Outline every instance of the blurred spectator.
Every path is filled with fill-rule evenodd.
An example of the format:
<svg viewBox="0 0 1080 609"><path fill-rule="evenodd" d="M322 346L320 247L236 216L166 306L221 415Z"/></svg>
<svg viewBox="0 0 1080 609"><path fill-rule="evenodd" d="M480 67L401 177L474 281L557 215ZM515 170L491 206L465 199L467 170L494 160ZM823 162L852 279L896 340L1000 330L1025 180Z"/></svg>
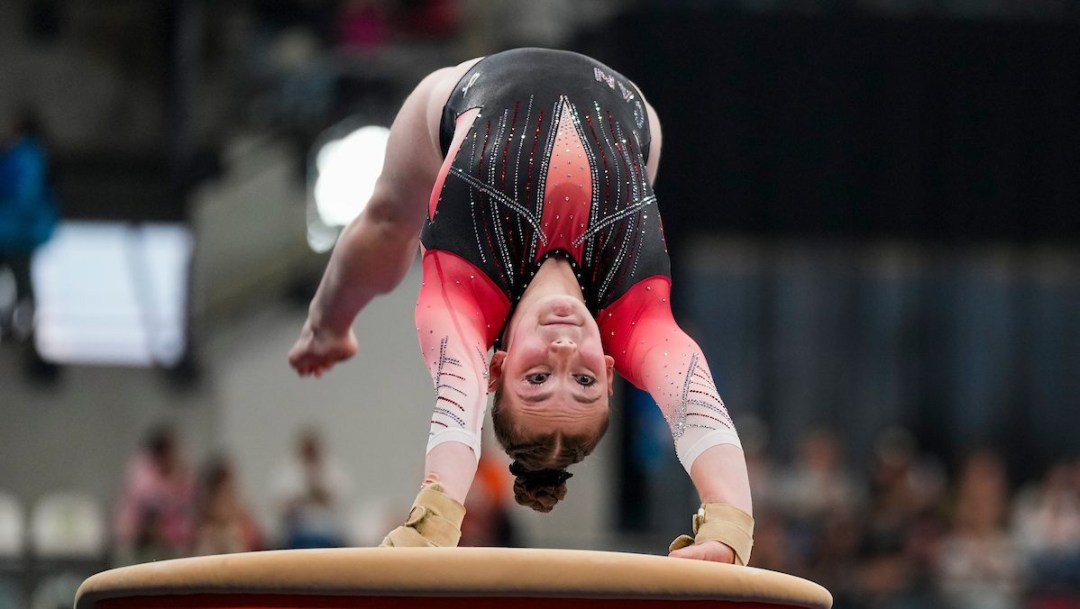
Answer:
<svg viewBox="0 0 1080 609"><path fill-rule="evenodd" d="M914 439L906 430L899 428L886 429L876 440L874 459L870 474L870 508L871 524L872 528L902 530L920 516L937 509L944 492L944 475L936 463L919 455Z"/></svg>
<svg viewBox="0 0 1080 609"><path fill-rule="evenodd" d="M259 23L260 28L272 34L296 27L301 27L311 32L323 43L327 43L331 40L336 12L336 2L327 2L323 0L254 0L254 13Z"/></svg>
<svg viewBox="0 0 1080 609"><path fill-rule="evenodd" d="M940 507L944 491L944 477L935 461L919 454L913 437L903 428L890 428L881 433L876 440L869 480L869 498L859 555L861 587L858 594L862 601L872 606L936 608L934 567L944 526L941 520Z"/></svg>
<svg viewBox="0 0 1080 609"><path fill-rule="evenodd" d="M491 39L489 43L498 46L533 46L559 48L574 44L574 38L577 33L590 25L600 23L619 11L618 2L579 2L572 0L549 0L543 3L526 0L504 0L497 3L475 3L491 13L490 29L486 33Z"/></svg>
<svg viewBox="0 0 1080 609"><path fill-rule="evenodd" d="M809 432L800 440L794 464L781 472L777 480L778 501L782 504L784 512L801 526L818 526L831 514L852 512L861 506L863 498L862 488L844 466L840 441L831 430L817 429Z"/></svg>
<svg viewBox="0 0 1080 609"><path fill-rule="evenodd" d="M338 4L314 0L256 0L253 6L255 19L253 39L249 47L253 82L259 91L253 101L254 120L271 128L302 129L322 123L331 107L335 77L327 52L338 37Z"/></svg>
<svg viewBox="0 0 1080 609"><path fill-rule="evenodd" d="M1072 462L1062 460L1051 465L1040 482L1022 490L1014 501L1013 521L1014 538L1023 557L1031 569L1031 586L1037 598L1043 601L1064 596L1072 597L1070 605L1056 605L1062 607L1080 607L1080 483L1080 461Z"/></svg>
<svg viewBox="0 0 1080 609"><path fill-rule="evenodd" d="M270 51L271 55L275 93L275 110L277 119L286 126L296 127L317 123L323 119L331 108L335 75L328 63L322 43L310 30L300 27L294 27L284 31L274 39Z"/></svg>
<svg viewBox="0 0 1080 609"><path fill-rule="evenodd" d="M809 564L799 570L814 581L826 587L834 595L834 608L841 609L852 606L860 591L856 586L860 581L860 545L862 541L863 522L853 512L845 511L827 515L814 537L815 542L809 557Z"/></svg>
<svg viewBox="0 0 1080 609"><path fill-rule="evenodd" d="M508 489L512 488L513 479L509 474L507 463L501 459L492 455L492 451L483 450L480 458L474 482L465 501L466 515L461 527L462 536L458 546L487 547L515 547L517 543L513 524L508 507Z"/></svg>
<svg viewBox="0 0 1080 609"><path fill-rule="evenodd" d="M404 13L402 20L402 26L406 33L418 38L447 40L459 32L460 10L458 0L407 0L403 3Z"/></svg>
<svg viewBox="0 0 1080 609"><path fill-rule="evenodd" d="M743 415L737 420L740 438L745 456L755 513L771 512L778 509L778 488L776 468L769 450L769 430L762 418L752 415Z"/></svg>
<svg viewBox="0 0 1080 609"><path fill-rule="evenodd" d="M754 544L749 565L753 567L789 573L806 573L806 567L801 554L795 550L791 541L789 528L786 520L774 514L755 510L755 521Z"/></svg>
<svg viewBox="0 0 1080 609"><path fill-rule="evenodd" d="M321 435L315 429L309 428L298 434L295 453L278 468L273 484L278 513L282 524L283 544L288 548L340 547L347 544L347 514L350 508L351 482L344 468L327 455Z"/></svg>
<svg viewBox="0 0 1080 609"><path fill-rule="evenodd" d="M936 584L937 578L937 567L946 530L942 515L936 507L922 513L909 523L904 538L904 554L910 567L908 581L904 591L905 599L901 606L911 609L920 608L935 609L939 607Z"/></svg>
<svg viewBox="0 0 1080 609"><path fill-rule="evenodd" d="M905 429L892 428L884 431L876 440L874 457L869 474L869 498L863 522L857 565L859 584L851 593L864 604L883 607L934 607L933 586L933 567L943 527L939 518L939 507L944 491L943 478L930 460L918 454L914 440Z"/></svg>
<svg viewBox="0 0 1080 609"><path fill-rule="evenodd" d="M195 484L191 471L184 458L177 433L171 426L161 425L150 432L142 448L131 460L127 468L123 491L118 503L116 522L117 559L123 565L182 556L191 548Z"/></svg>
<svg viewBox="0 0 1080 609"><path fill-rule="evenodd" d="M35 112L28 108L19 112L7 136L0 143L0 270L8 267L14 276L16 289L13 306L6 312L0 311L0 332L24 341L28 340L32 331L34 298L31 270L33 252L51 237L57 224L58 215L51 190L49 160L42 128Z"/></svg>
<svg viewBox="0 0 1080 609"><path fill-rule="evenodd" d="M937 581L936 567L943 528L935 512L928 512L886 527L867 525L860 529L861 541L854 566L855 581L853 586L845 585L842 572L832 571L834 586L841 585L855 606L913 609L936 609L940 606L935 585Z"/></svg>
<svg viewBox="0 0 1080 609"><path fill-rule="evenodd" d="M249 509L238 487L238 481L233 463L224 457L218 457L209 462L202 475L195 529L194 553L198 555L232 553L258 550L262 548L262 537L260 528Z"/></svg>
<svg viewBox="0 0 1080 609"><path fill-rule="evenodd" d="M342 7L338 23L338 45L345 50L357 50L362 51L375 49L385 44L390 36L390 30L385 3L374 0L346 0Z"/></svg>
<svg viewBox="0 0 1080 609"><path fill-rule="evenodd" d="M938 565L938 583L945 606L955 609L1012 609L1020 606L1022 575L1017 550L1007 533L1006 525L1008 492L1005 470L999 456L991 451L980 451L969 456L963 464L957 481L955 497L952 508L952 528L942 544Z"/></svg>

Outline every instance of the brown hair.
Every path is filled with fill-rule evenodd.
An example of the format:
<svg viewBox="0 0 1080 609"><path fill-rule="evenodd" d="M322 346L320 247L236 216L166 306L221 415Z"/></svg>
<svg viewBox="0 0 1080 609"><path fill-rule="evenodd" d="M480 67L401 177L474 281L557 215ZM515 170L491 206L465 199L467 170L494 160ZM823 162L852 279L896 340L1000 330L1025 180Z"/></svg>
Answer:
<svg viewBox="0 0 1080 609"><path fill-rule="evenodd" d="M566 497L566 481L573 475L564 470L570 465L581 461L593 451L607 430L609 419L607 410L595 429L590 433L575 435L557 433L538 436L520 428L502 407L502 391L498 388L494 393L492 416L494 433L499 443L513 460L509 470L515 477L514 489L516 502L540 512L550 512L557 502Z"/></svg>

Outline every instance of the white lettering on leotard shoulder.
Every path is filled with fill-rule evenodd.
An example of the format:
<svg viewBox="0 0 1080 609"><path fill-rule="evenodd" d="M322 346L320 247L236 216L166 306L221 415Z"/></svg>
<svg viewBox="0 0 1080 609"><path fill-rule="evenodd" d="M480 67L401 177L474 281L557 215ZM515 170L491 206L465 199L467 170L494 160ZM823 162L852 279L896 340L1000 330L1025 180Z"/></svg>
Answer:
<svg viewBox="0 0 1080 609"><path fill-rule="evenodd" d="M462 88L462 92L463 96L467 95L468 91L476 82L480 76L480 72L476 72L471 76L466 85Z"/></svg>
<svg viewBox="0 0 1080 609"><path fill-rule="evenodd" d="M617 80L614 75L608 74L598 67L594 67L594 77L596 81L607 85L610 89L615 90L617 87L624 101L632 101L635 97L634 92L620 81Z"/></svg>
<svg viewBox="0 0 1080 609"><path fill-rule="evenodd" d="M594 67L594 77L597 82L603 83L613 90L615 89L616 83L614 76L606 73L598 67Z"/></svg>
<svg viewBox="0 0 1080 609"><path fill-rule="evenodd" d="M614 75L607 73L600 68L594 66L593 70L595 80L600 83L605 84L612 90L618 90L625 102L633 102L633 110L635 123L640 130L644 125L646 120L646 116L644 108L641 102L636 97L636 95L632 88L627 86L622 82L616 79Z"/></svg>

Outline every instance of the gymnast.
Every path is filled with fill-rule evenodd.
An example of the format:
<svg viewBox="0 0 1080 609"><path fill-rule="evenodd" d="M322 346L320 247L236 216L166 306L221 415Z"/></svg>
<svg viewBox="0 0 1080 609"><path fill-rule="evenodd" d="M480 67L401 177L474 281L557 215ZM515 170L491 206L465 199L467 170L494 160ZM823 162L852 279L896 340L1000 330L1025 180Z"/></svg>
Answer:
<svg viewBox="0 0 1080 609"><path fill-rule="evenodd" d="M740 440L698 345L676 325L670 306L670 265L653 185L660 157L661 131L656 114L633 83L604 64L578 53L539 49L515 49L434 71L407 97L392 126L382 172L365 210L342 232L288 361L301 376L319 376L358 351L352 321L373 298L397 288L421 247L423 279L414 315L421 349L435 386L436 400L427 447L424 480L408 519L384 539L384 546L456 546L466 497L476 472L488 392L493 393L492 419L496 437L512 460L516 501L545 513L566 495L567 468L592 452L607 428L614 371L651 394L669 423L678 457L695 485L703 506L692 519L694 536L682 535L670 545L670 556L743 564L749 559L753 532L751 497Z"/></svg>

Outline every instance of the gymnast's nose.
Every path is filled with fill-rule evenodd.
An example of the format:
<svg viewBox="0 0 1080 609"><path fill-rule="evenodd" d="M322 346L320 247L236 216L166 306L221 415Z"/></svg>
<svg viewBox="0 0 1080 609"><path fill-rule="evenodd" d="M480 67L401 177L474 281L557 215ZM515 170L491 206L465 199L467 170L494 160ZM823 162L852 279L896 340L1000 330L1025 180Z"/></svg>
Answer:
<svg viewBox="0 0 1080 609"><path fill-rule="evenodd" d="M567 353L572 352L577 349L576 343L572 340L568 338L558 338L550 343L550 350L556 353Z"/></svg>

